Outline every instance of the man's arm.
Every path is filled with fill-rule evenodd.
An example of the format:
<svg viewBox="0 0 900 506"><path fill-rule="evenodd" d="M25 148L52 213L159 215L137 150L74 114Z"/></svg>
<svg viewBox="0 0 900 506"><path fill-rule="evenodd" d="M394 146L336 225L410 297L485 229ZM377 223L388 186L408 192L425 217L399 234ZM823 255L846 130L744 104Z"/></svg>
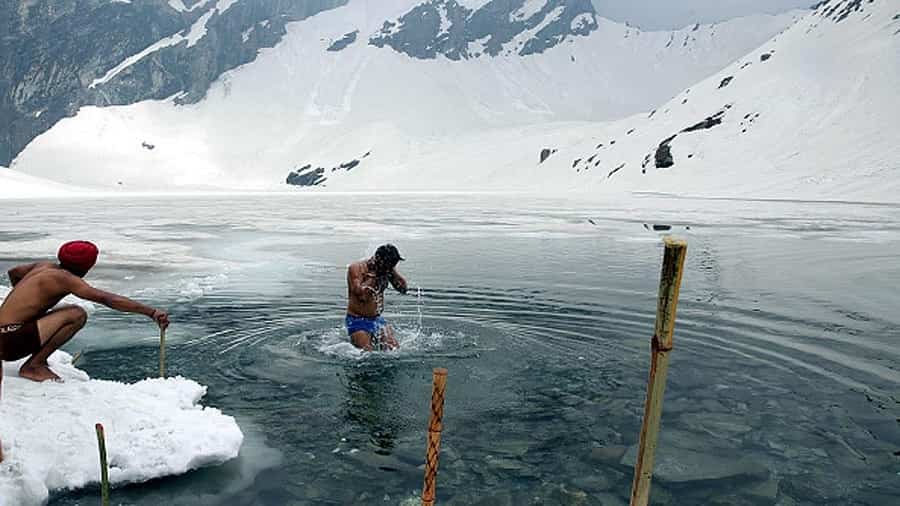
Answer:
<svg viewBox="0 0 900 506"><path fill-rule="evenodd" d="M161 328L165 328L169 325L168 314L164 311L158 310L128 298L92 287L83 280L73 275L66 276L69 291L76 296L82 299L98 303L117 311L144 315L156 321Z"/></svg>
<svg viewBox="0 0 900 506"><path fill-rule="evenodd" d="M348 270L348 283L351 294L356 297L366 300L372 297L375 292L373 288L366 284L367 277L361 268L357 265L351 265Z"/></svg>
<svg viewBox="0 0 900 506"><path fill-rule="evenodd" d="M392 286L399 292L403 294L406 294L408 290L408 285L407 280L395 269L390 273L389 280Z"/></svg>

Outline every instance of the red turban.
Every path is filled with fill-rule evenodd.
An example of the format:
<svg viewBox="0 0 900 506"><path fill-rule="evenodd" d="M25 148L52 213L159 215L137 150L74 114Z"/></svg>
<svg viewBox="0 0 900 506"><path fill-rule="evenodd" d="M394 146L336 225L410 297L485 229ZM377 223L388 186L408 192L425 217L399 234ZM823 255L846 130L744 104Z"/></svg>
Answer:
<svg viewBox="0 0 900 506"><path fill-rule="evenodd" d="M58 259L62 267L76 274L85 275L96 263L99 253L97 246L90 242L84 241L73 241L62 245L59 250L58 255Z"/></svg>

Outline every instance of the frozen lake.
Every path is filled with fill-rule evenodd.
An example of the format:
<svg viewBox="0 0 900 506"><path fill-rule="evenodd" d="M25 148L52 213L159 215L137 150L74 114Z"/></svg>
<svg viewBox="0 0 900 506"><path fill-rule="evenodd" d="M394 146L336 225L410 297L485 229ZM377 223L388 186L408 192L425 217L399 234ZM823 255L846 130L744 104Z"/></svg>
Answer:
<svg viewBox="0 0 900 506"><path fill-rule="evenodd" d="M65 239L91 239L102 248L101 262L88 279L98 286L171 309L170 370L210 387L205 403L236 417L247 437L241 458L222 467L113 491L113 503L153 505L401 504L421 489L432 367L449 368L442 458L438 483L439 503L448 505L627 504L632 475L629 459L640 430L661 257L660 224L690 242L665 402L653 504L822 505L891 505L900 497L900 266L900 207L883 205L671 199L645 195L605 204L507 195L300 195L290 196L127 198L79 201L0 201L0 269L51 256ZM349 346L343 327L346 265L390 240L408 260L400 266L415 289L411 295L387 294L387 316L399 330L401 351L362 356ZM135 381L157 373L156 329L150 321L100 309L66 350L87 352L79 366L96 378ZM96 501L97 490L55 495L50 504L73 505Z"/></svg>

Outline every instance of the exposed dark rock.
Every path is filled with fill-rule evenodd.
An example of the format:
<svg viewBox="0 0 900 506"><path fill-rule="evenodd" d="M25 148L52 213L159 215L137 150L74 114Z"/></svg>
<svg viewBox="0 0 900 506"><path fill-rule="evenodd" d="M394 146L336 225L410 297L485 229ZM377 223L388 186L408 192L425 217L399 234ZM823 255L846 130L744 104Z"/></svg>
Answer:
<svg viewBox="0 0 900 506"><path fill-rule="evenodd" d="M318 186L325 182L326 178L324 175L326 169L319 167L321 168L312 169L311 165L307 165L289 174L286 180L287 185L299 186L303 187Z"/></svg>
<svg viewBox="0 0 900 506"><path fill-rule="evenodd" d="M580 158L573 161L572 168L574 168L581 162L581 158Z"/></svg>
<svg viewBox="0 0 900 506"><path fill-rule="evenodd" d="M728 76L722 80L718 88L721 89L729 85L733 79L733 76Z"/></svg>
<svg viewBox="0 0 900 506"><path fill-rule="evenodd" d="M149 150L153 150L155 149L155 145L146 142L142 142L142 147L145 149Z"/></svg>
<svg viewBox="0 0 900 506"><path fill-rule="evenodd" d="M753 64L751 63L753 62L745 62L741 67L741 69L743 69Z"/></svg>
<svg viewBox="0 0 900 506"><path fill-rule="evenodd" d="M722 123L722 119L724 116L724 111L720 111L712 116L708 117L702 121L696 124L682 130L682 133L692 132L704 129L708 129L718 125Z"/></svg>
<svg viewBox="0 0 900 506"><path fill-rule="evenodd" d="M692 153L690 154L688 154L687 158L689 159L693 158L694 154Z"/></svg>
<svg viewBox="0 0 900 506"><path fill-rule="evenodd" d="M607 179L608 178L609 178L626 166L626 163L623 163L617 167L608 173Z"/></svg>
<svg viewBox="0 0 900 506"><path fill-rule="evenodd" d="M603 143L599 143L596 147L595 149L599 149L598 150L604 146L604 144Z"/></svg>
<svg viewBox="0 0 900 506"><path fill-rule="evenodd" d="M635 130L634 128L630 129L626 132L626 135L628 135L632 134Z"/></svg>
<svg viewBox="0 0 900 506"><path fill-rule="evenodd" d="M760 56L760 58L761 62L765 62L771 58L773 54L769 53L765 53Z"/></svg>
<svg viewBox="0 0 900 506"><path fill-rule="evenodd" d="M616 140L611 140L610 143L610 145L614 145L616 144Z"/></svg>
<svg viewBox="0 0 900 506"><path fill-rule="evenodd" d="M597 29L596 12L590 0L549 0L536 14L526 17L521 13L522 3L505 0L491 0L473 11L454 0L430 0L420 4L398 19L386 22L381 31L371 37L369 43L377 47L388 47L415 58L434 59L439 53L452 60L468 59L484 55L495 56L514 52L522 56L541 53L576 36L585 36ZM508 44L522 33L540 28L528 39L515 46ZM470 44L480 42L484 48L484 52L470 53Z"/></svg>
<svg viewBox="0 0 900 506"><path fill-rule="evenodd" d="M366 158L371 155L371 151L369 151L365 153L362 157L362 158Z"/></svg>
<svg viewBox="0 0 900 506"><path fill-rule="evenodd" d="M648 116L648 119L653 118L657 111L656 109L655 109L651 111Z"/></svg>
<svg viewBox="0 0 900 506"><path fill-rule="evenodd" d="M349 171L356 167L361 163L360 160L354 159L352 161L340 164L339 168L344 170Z"/></svg>
<svg viewBox="0 0 900 506"><path fill-rule="evenodd" d="M540 154L540 162L538 163L542 163L545 161L553 154L557 152L557 149L543 148Z"/></svg>
<svg viewBox="0 0 900 506"><path fill-rule="evenodd" d="M668 168L674 166L674 159L671 153L670 143L675 139L676 135L674 135L661 142L656 151L655 156L655 168Z"/></svg>
<svg viewBox="0 0 900 506"><path fill-rule="evenodd" d="M360 30L356 30L345 34L342 38L335 41L327 48L327 51L338 52L348 47L354 43L357 39Z"/></svg>

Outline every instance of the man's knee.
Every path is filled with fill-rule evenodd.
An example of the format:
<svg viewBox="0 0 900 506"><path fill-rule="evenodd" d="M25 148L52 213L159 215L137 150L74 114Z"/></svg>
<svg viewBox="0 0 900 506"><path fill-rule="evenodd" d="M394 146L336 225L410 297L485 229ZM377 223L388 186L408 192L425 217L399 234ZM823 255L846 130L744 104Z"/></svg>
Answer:
<svg viewBox="0 0 900 506"><path fill-rule="evenodd" d="M69 322L74 325L78 327L82 327L86 324L88 317L87 311L83 308L78 306L74 306L66 310L70 313L69 318Z"/></svg>

